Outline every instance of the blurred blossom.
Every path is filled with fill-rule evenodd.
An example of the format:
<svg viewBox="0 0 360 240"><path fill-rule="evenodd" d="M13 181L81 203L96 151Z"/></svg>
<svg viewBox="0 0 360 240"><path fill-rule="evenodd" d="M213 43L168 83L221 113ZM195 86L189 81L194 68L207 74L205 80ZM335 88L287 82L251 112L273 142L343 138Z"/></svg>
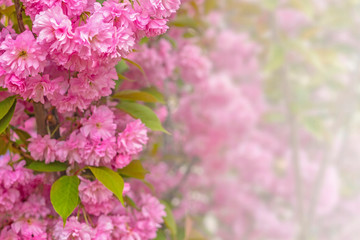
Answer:
<svg viewBox="0 0 360 240"><path fill-rule="evenodd" d="M359 202L360 187L357 173L360 165L357 160L358 152L349 150L360 128L357 107L360 91L357 86L359 45L357 40L359 35L356 25L357 14L355 10L359 3L343 1L280 1L230 0L219 3L207 0L192 5L185 1L182 10L200 19L195 28L203 34L192 33L190 25L180 29L171 29L169 34L179 45L167 52L175 66L174 71L167 75L160 87L167 86L166 96L173 102L168 105L166 119L162 117L163 109L159 108L159 115L174 133L172 140L165 138L164 145L158 149L159 162L170 156L169 160L151 167L157 174L147 179L159 187L158 194L172 202L180 228L204 239L251 239L255 240L334 239L356 239L360 230L355 224L347 226L347 217L357 224L360 220L351 209ZM145 51L155 51L159 45L150 44ZM190 229L185 223L190 217L194 223ZM172 173L160 178L165 171Z"/></svg>

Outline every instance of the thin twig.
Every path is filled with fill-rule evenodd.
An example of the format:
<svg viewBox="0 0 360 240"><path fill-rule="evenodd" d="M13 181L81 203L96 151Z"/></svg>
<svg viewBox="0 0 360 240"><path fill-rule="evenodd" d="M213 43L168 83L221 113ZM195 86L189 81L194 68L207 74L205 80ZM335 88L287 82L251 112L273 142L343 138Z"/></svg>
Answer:
<svg viewBox="0 0 360 240"><path fill-rule="evenodd" d="M284 90L283 88L285 99L285 104L287 113L287 122L289 127L290 133L289 137L291 148L291 157L294 175L295 185L296 203L296 207L298 218L299 223L301 227L300 235L300 239L303 240L307 239L307 232L304 213L303 192L303 185L301 169L300 165L299 152L299 139L296 120L294 113L292 109L291 91L289 83L287 76L283 76L283 84Z"/></svg>
<svg viewBox="0 0 360 240"><path fill-rule="evenodd" d="M348 138L349 130L349 125L351 114L354 112L357 105L351 108L348 103L355 102L352 98L354 94L353 90L354 82L356 79L355 77L354 80L349 82L349 83L342 95L342 96L338 98L344 100L339 102L338 109L337 117L334 125L334 129L339 129L332 143L329 147L330 151L327 151L322 161L316 176L314 186L311 193L308 212L308 217L307 222L310 233L313 229L313 224L316 212L316 208L319 196L321 189L325 176L327 170L329 165L339 159L344 148L346 147ZM343 112L344 109L348 109L346 113ZM348 107L344 108L344 103ZM354 75L358 74L356 72Z"/></svg>
<svg viewBox="0 0 360 240"><path fill-rule="evenodd" d="M180 187L184 185L184 184L187 180L190 175L191 172L193 167L199 159L193 158L189 164L188 164L186 169L185 172L180 180L177 185L173 188L171 190L167 195L166 199L172 199L177 191L181 188Z"/></svg>
<svg viewBox="0 0 360 240"><path fill-rule="evenodd" d="M291 150L291 158L294 175L296 200L295 211L297 216L300 229L300 232L298 237L300 240L304 240L308 239L307 232L307 226L305 222L304 210L303 193L303 189L302 174L300 165L299 152L299 138L297 128L297 123L296 116L293 110L292 105L293 102L292 97L294 95L290 86L288 76L286 76L286 70L283 66L275 73L278 78L282 80L283 87L284 101L286 113L286 118L287 124L289 128L289 138ZM284 46L281 36L279 36L277 27L274 15L273 17L273 41L281 46Z"/></svg>
<svg viewBox="0 0 360 240"><path fill-rule="evenodd" d="M46 118L46 124L48 125L51 135L52 138L59 139L60 137L60 129L59 131L60 126L59 121L57 116L57 112L55 107L51 107L49 110L49 112Z"/></svg>
<svg viewBox="0 0 360 240"><path fill-rule="evenodd" d="M86 212L83 206L82 205L82 210L84 219L87 225L89 225L89 222L88 221Z"/></svg>

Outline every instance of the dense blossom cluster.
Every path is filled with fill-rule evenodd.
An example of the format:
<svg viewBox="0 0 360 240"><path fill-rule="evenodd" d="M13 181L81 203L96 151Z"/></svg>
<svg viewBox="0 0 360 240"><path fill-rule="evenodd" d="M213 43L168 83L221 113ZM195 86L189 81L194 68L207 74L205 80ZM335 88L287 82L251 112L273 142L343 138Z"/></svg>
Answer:
<svg viewBox="0 0 360 240"><path fill-rule="evenodd" d="M74 217L70 217L64 229L62 221L49 216L56 215L47 197L52 179L43 174L38 175L34 175L31 170L24 168L24 161L15 164L11 167L8 163L17 159L11 159L8 155L1 158L1 171L2 175L1 184L1 200L0 211L2 216L1 225L3 228L0 235L1 239L48 239L51 235L56 239L150 239L156 237L156 231L162 222L162 218L165 214L164 210L164 206L160 204L158 200L152 196L144 193L137 197L131 191L129 185L125 185L124 194L132 196L140 210L130 213L118 203L118 201L110 191L96 181L92 182L83 178L79 187L81 201L87 213L92 215L92 220L97 227L94 228L84 222L80 222Z"/></svg>
<svg viewBox="0 0 360 240"><path fill-rule="evenodd" d="M91 165L92 166L104 166L111 167L115 169L122 168L130 163L131 159L139 153L147 142L147 130L140 120L135 120L126 124L126 128L119 132L115 136L115 131L117 126L113 121L114 116L111 110L105 106L101 106L97 108L93 107L93 115L83 121L82 127L78 130L74 130L66 141L59 141L52 139L47 134L43 137L39 135L30 139L29 150L34 160L43 161L46 163L54 162L56 160L62 162L68 161L71 164L77 163L81 166ZM106 116L109 118L104 121L102 116ZM98 116L100 113L105 115Z"/></svg>
<svg viewBox="0 0 360 240"><path fill-rule="evenodd" d="M171 1L157 2L145 1L132 3L128 2L119 3L115 1L106 1L102 4L92 1L23 1L27 12L33 20L33 28L17 35L12 29L3 29L1 38L3 39L0 47L2 52L0 59L3 75L0 84L14 93L19 94L25 99L31 99L35 101L44 103L44 96L60 112L66 112L87 109L92 102L110 94L115 85L113 80L118 78L114 67L122 57L124 57L134 49L135 43L145 36L151 37L164 33L168 28L166 24L170 15L179 7L180 1Z"/></svg>
<svg viewBox="0 0 360 240"><path fill-rule="evenodd" d="M54 178L45 174L34 175L31 170L24 168L25 161L21 161L10 166L9 163L15 162L19 159L14 155L12 160L9 155L1 157L1 165L0 169L1 175L0 192L1 190L0 204L1 222L2 230L0 234L0 239L113 239L151 239L156 236L156 232L162 222L162 218L165 214L164 207L157 199L149 194L145 193L138 195L131 191L130 185L126 183L123 193L132 197L140 210L136 210L130 211L121 206L118 201L109 190L97 181L91 181L86 179L82 179L79 187L80 198L84 208L88 215L92 220L94 225L90 225L74 216L69 218L64 228L62 220L50 216L56 216L48 197L51 184Z"/></svg>
<svg viewBox="0 0 360 240"><path fill-rule="evenodd" d="M132 201L136 208L123 206L110 190L85 170L87 166L107 168L115 171L125 167L142 152L148 141L148 129L140 119L134 119L124 112L116 108L117 101L107 97L114 92L118 75L114 66L135 49L138 42L144 37L153 37L164 33L168 30L167 22L180 6L180 0L152 1L148 0L132 1L116 1L110 0L100 3L93 0L54 0L50 1L34 0L24 0L20 7L33 23L21 28L22 20L6 22L0 33L0 87L7 90L0 93L1 101L11 96L17 95L16 107L11 122L11 135L3 135L2 140L16 147L17 151L6 152L0 159L0 214L0 239L80 239L84 240L97 239L154 239L166 213L164 205L151 194L143 191L134 191L129 181L124 183L122 195ZM69 167L62 175L78 176L80 183L78 189L80 203L64 225L62 220L55 211L50 200L50 187L61 175L57 173L39 173L28 169L29 161L49 164L62 163ZM44 117L42 124L35 105L40 104ZM14 4L10 1L0 1L3 9ZM26 141L22 141L22 133L30 134ZM47 133L39 131L42 126ZM49 126L55 124L54 128Z"/></svg>

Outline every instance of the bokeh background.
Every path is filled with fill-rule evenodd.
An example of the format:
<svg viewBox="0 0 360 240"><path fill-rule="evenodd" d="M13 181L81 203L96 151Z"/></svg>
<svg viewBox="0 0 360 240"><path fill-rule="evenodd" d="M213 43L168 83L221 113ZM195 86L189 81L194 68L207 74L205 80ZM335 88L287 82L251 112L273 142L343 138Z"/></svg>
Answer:
<svg viewBox="0 0 360 240"><path fill-rule="evenodd" d="M179 239L308 240L358 240L360 235L360 215L359 106L359 13L360 1L356 0L184 0L181 8L171 22L171 27L167 34L155 40L145 40L140 50L131 59L142 67L148 77L139 82L125 81L120 88L126 89L149 81L164 93L167 104L156 111L172 136L155 135L146 155L154 156L148 160L151 173L146 179L156 187L157 195L171 203L178 225L174 234ZM129 79L141 79L142 75L134 65L122 73ZM158 239L165 239L170 236L168 230L158 232Z"/></svg>

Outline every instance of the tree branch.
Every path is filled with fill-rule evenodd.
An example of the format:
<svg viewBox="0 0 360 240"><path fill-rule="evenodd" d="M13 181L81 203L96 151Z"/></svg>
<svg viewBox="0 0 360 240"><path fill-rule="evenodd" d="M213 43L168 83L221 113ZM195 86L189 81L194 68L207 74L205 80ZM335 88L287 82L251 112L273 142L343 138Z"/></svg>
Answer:
<svg viewBox="0 0 360 240"><path fill-rule="evenodd" d="M0 21L0 31L4 28L6 28Z"/></svg>
<svg viewBox="0 0 360 240"><path fill-rule="evenodd" d="M47 118L44 106L43 104L34 102L33 104L36 121L37 131L37 133L43 136L47 134L47 130L46 123Z"/></svg>
<svg viewBox="0 0 360 240"><path fill-rule="evenodd" d="M20 4L20 1L18 0L14 0L15 7L17 20L18 21L18 25L20 33L24 32L26 30L23 22L22 13L22 8Z"/></svg>

